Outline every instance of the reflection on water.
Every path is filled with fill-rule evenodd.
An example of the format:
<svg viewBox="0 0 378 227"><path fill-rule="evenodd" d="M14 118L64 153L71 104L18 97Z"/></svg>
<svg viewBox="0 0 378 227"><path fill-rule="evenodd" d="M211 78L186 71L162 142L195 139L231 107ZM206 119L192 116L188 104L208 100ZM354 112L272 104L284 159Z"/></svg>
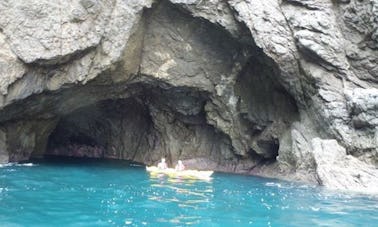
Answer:
<svg viewBox="0 0 378 227"><path fill-rule="evenodd" d="M158 176L154 175L150 175L150 184L153 189L156 189L153 194L148 196L149 200L165 204L169 204L169 207L176 207L180 209L197 210L205 210L207 206L213 197L213 185L211 180L203 181L204 180L189 179L171 178L161 175ZM180 214L172 218L167 219L165 218L158 218L156 222L167 223L171 223L177 225L188 225L199 224L202 216L197 211L190 214Z"/></svg>
<svg viewBox="0 0 378 227"><path fill-rule="evenodd" d="M149 197L150 200L156 200L162 202L174 202L178 204L178 206L184 207L201 208L195 204L208 203L212 197L213 191L213 186L211 180L207 181L191 179L186 179L172 178L161 176L156 177L151 175L150 182L152 188L158 188L158 190L162 195Z"/></svg>
<svg viewBox="0 0 378 227"><path fill-rule="evenodd" d="M332 192L321 188L253 177L222 174L216 173L211 181L162 177L151 177L143 167L131 167L126 163L102 162L70 163L42 163L35 165L9 165L0 167L0 226L165 226L249 226L375 226L378 222L378 197Z"/></svg>

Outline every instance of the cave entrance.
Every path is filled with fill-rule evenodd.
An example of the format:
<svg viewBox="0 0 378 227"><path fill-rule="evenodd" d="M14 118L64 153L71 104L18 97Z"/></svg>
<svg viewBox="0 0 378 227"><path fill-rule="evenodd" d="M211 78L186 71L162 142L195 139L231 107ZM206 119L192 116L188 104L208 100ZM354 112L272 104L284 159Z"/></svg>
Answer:
<svg viewBox="0 0 378 227"><path fill-rule="evenodd" d="M53 155L79 157L102 158L133 159L139 149L146 149L148 137L152 123L149 114L148 108L142 103L133 98L127 99L105 100L89 106L82 107L65 116L63 116L52 133L49 138L45 155ZM127 150L127 152L122 151Z"/></svg>
<svg viewBox="0 0 378 227"><path fill-rule="evenodd" d="M136 92L131 92L132 96L128 98L118 99L107 99L77 109L68 114L61 117L55 128L49 136L44 156L60 156L116 159L128 160L148 164L156 163L162 157L166 157L168 163L175 163L179 158L188 159L195 157L208 157L212 154L220 152L226 149L230 152L228 145L224 145L225 138L223 134L217 133L213 127L207 123L204 108L207 98L207 94L185 87L166 88L137 84L127 90Z"/></svg>

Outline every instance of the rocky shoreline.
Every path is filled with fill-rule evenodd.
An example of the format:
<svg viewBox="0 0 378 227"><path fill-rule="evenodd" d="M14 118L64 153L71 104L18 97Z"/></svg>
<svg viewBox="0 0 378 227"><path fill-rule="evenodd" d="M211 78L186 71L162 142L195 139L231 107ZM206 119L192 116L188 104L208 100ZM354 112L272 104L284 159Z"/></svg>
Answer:
<svg viewBox="0 0 378 227"><path fill-rule="evenodd" d="M171 164L180 159L193 168L258 175L309 182L340 190L349 190L377 193L378 186L378 1L315 0L266 0L254 1L228 0L134 0L128 1L106 0L73 0L60 3L44 0L0 2L0 110L0 163L22 161L50 154L66 156L88 156L131 160L149 165L154 164L164 155Z"/></svg>

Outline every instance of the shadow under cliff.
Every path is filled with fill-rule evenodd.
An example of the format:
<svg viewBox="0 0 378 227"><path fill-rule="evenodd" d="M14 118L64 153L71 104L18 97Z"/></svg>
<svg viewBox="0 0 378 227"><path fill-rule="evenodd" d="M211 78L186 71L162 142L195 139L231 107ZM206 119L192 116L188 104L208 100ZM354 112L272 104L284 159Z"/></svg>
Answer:
<svg viewBox="0 0 378 227"><path fill-rule="evenodd" d="M230 172L249 173L263 163L275 163L282 135L298 117L298 109L295 101L280 83L278 66L257 47L253 43L252 36L249 43L232 35L221 27L203 19L193 17L186 11L163 0L151 9L145 11L120 60L89 82L82 84L70 84L53 91L46 90L23 99L18 100L2 109L0 120L7 138L6 143L10 161L18 161L47 155L106 158L130 160L153 165L162 157L166 157L171 166L180 158L189 166L199 169L211 169ZM37 80L42 84L48 82L48 77L54 77L55 68L50 65L25 76L18 84L24 87L31 81Z"/></svg>

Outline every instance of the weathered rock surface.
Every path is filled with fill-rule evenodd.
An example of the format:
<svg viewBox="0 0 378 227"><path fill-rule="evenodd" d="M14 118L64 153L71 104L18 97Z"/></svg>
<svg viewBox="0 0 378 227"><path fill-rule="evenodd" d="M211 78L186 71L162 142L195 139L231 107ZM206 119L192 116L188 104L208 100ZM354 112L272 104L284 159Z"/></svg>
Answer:
<svg viewBox="0 0 378 227"><path fill-rule="evenodd" d="M323 140L316 138L311 141L312 147L311 151L314 158L316 173L319 183L333 189L350 190L355 190L367 192L376 192L378 185L376 180L378 177L378 169L361 161L354 157L346 154L346 150L338 144L336 140Z"/></svg>
<svg viewBox="0 0 378 227"><path fill-rule="evenodd" d="M5 1L0 5L1 15L0 21L3 32L6 35L13 50L21 60L27 63L38 63L39 61L50 64L63 63L69 60L71 56L97 46L100 42L114 5L112 1L82 0L75 0L71 1L13 1Z"/></svg>
<svg viewBox="0 0 378 227"><path fill-rule="evenodd" d="M1 129L0 134L0 163L8 163L9 161L9 155L7 151L6 143L5 139L6 141L6 135Z"/></svg>
<svg viewBox="0 0 378 227"><path fill-rule="evenodd" d="M126 159L153 165L164 155L172 166L181 158L188 167L259 175L311 182L338 189L378 192L378 0L333 1L329 0L231 0L227 1L215 0L134 0L130 1L106 0L35 1L0 1L0 162L19 161L48 154L57 155Z"/></svg>
<svg viewBox="0 0 378 227"><path fill-rule="evenodd" d="M8 92L8 87L15 82L15 81L23 76L26 70L26 68L22 63L12 51L10 47L6 41L4 35L0 33L0 91L1 95L6 95Z"/></svg>

